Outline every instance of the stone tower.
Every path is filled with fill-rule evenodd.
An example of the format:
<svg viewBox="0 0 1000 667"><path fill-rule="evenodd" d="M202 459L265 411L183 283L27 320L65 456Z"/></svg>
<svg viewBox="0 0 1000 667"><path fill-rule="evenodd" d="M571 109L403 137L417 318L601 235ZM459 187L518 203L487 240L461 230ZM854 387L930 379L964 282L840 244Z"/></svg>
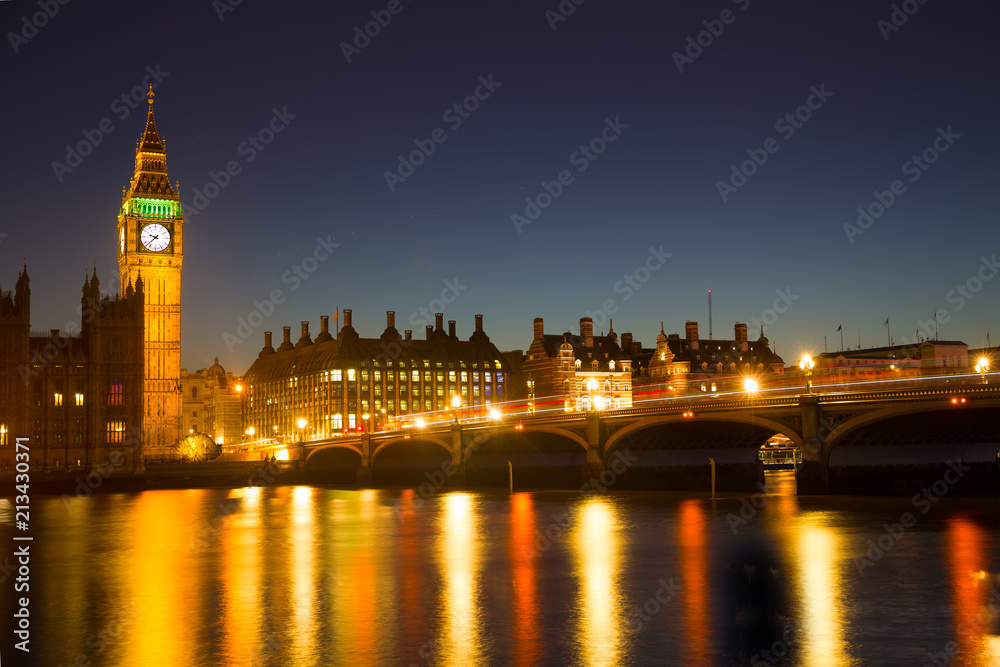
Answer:
<svg viewBox="0 0 1000 667"><path fill-rule="evenodd" d="M123 196L117 226L118 262L122 291L141 277L145 296L144 319L144 437L147 454L155 456L167 453L181 437L181 419L182 397L180 384L181 294L184 219L177 190L168 180L165 147L155 126L153 106L154 94L150 86L146 127L136 149L134 174Z"/></svg>

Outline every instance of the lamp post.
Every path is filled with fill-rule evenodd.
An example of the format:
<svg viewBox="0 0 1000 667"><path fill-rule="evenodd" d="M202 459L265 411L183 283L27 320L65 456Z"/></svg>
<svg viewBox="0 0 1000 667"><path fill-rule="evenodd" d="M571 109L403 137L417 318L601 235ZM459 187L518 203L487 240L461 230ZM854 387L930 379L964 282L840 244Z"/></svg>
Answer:
<svg viewBox="0 0 1000 667"><path fill-rule="evenodd" d="M982 378L982 384L988 384L988 383L985 377L986 373L988 373L990 368L989 359L985 357L982 357L977 360L975 367L976 372L981 374Z"/></svg>
<svg viewBox="0 0 1000 667"><path fill-rule="evenodd" d="M297 425L299 430L299 441L301 447L304 441L304 430L307 424L307 420L303 418L299 418L297 421Z"/></svg>
<svg viewBox="0 0 1000 667"><path fill-rule="evenodd" d="M806 380L805 381L806 394L811 394L811 382L810 378L812 370L815 366L815 362L810 355L804 355L799 361L799 368L804 371Z"/></svg>
<svg viewBox="0 0 1000 667"><path fill-rule="evenodd" d="M249 435L251 439L250 444L251 449L253 449L253 442L254 444L253 438L255 434L255 428L251 425L247 430L247 434Z"/></svg>
<svg viewBox="0 0 1000 667"><path fill-rule="evenodd" d="M456 425L460 424L459 419L459 410L462 403L461 398L458 394L454 394L451 400L451 404L454 410L454 420Z"/></svg>

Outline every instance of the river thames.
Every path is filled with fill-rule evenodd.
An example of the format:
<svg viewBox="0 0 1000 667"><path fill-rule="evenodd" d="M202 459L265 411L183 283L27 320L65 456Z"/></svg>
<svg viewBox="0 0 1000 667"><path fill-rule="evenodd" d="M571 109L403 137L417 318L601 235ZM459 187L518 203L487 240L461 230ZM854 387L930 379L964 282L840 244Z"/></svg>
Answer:
<svg viewBox="0 0 1000 667"><path fill-rule="evenodd" d="M441 491L424 500L406 489L350 490L304 486L150 491L64 499L38 496L32 499L31 652L11 657L11 640L3 643L4 664L171 667L222 665L727 665L1000 665L1000 503L996 499L803 497L788 494L791 480L777 476L762 494L717 498L655 492ZM13 532L11 506L1 503L0 536L7 545Z"/></svg>

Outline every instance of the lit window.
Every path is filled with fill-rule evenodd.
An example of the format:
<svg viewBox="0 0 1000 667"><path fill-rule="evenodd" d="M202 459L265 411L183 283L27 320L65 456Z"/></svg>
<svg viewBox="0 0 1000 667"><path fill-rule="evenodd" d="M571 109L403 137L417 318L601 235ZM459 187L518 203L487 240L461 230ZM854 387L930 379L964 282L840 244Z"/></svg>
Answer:
<svg viewBox="0 0 1000 667"><path fill-rule="evenodd" d="M54 396L54 405L58 407L63 405L63 397L62 393L55 393Z"/></svg>
<svg viewBox="0 0 1000 667"><path fill-rule="evenodd" d="M84 395L81 393L76 393L75 396L75 402L76 406L82 406L84 403Z"/></svg>
<svg viewBox="0 0 1000 667"><path fill-rule="evenodd" d="M334 370L330 373L332 373L332 380L335 382L341 382L342 380L342 371L340 370Z"/></svg>
<svg viewBox="0 0 1000 667"><path fill-rule="evenodd" d="M352 381L352 382L356 380L356 373L354 369L349 369L348 372L348 381Z"/></svg>

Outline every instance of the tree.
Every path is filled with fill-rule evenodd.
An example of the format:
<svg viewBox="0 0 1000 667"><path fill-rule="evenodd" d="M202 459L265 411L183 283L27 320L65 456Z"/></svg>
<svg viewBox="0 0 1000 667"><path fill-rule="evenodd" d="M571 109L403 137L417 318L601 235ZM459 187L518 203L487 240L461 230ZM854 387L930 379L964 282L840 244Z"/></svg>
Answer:
<svg viewBox="0 0 1000 667"><path fill-rule="evenodd" d="M217 443L208 435L204 433L197 433L184 438L179 441L175 447L182 460L193 461L206 461L213 460L221 454L222 449L221 445Z"/></svg>

